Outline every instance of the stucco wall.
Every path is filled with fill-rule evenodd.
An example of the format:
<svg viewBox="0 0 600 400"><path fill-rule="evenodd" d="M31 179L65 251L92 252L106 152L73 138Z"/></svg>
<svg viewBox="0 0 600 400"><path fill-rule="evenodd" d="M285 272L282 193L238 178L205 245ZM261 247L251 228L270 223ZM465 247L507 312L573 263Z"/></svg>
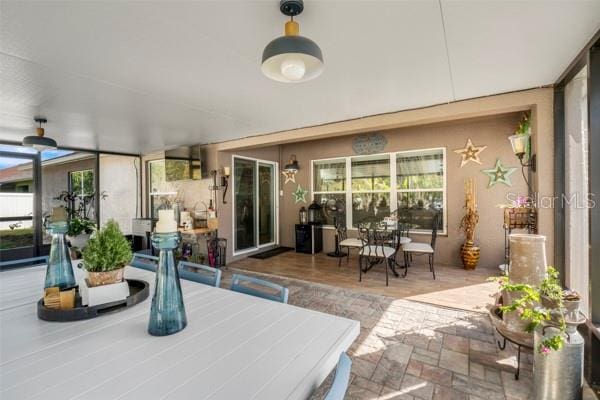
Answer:
<svg viewBox="0 0 600 400"><path fill-rule="evenodd" d="M483 248L481 265L495 267L502 259L503 244L501 210L495 205L503 202L508 189L500 185L486 190L487 179L478 169L492 166L498 154L506 165L518 166L518 160L512 155L507 137L513 132L520 112L531 111L533 148L538 157L538 170L533 175L533 186L541 198L554 197L553 98L552 88L542 88L497 95L423 108L379 115L251 137L207 145L208 169L220 169L231 164L231 154L237 154L285 163L291 153L297 154L301 164L298 181L308 187L310 166L310 158L351 155L350 135L367 132L384 132L391 136L387 151L421 147L428 148L446 145L449 171L448 192L458 193L448 204L448 238L440 238L439 256L437 262L458 265L457 247L462 239L455 230L462 211L463 178L473 172L477 178L481 218L477 235ZM280 175L280 187L285 193L280 198L280 243L287 246L293 243L293 225L296 221L298 206L292 203L290 183L285 188ZM471 164L458 171L458 156L451 151L463 146L468 136L476 143L490 146L482 155L484 163L481 167ZM553 264L554 230L554 214L552 208L539 208L539 233L546 235L548 263ZM219 235L229 240L229 257L232 253L231 230L231 188L223 205L219 195ZM526 192L518 169L513 175L514 191ZM194 184L198 189L194 198L208 197L207 185ZM332 236L327 234L326 250L332 249ZM499 151L493 148L492 143L498 144ZM425 235L415 240L428 240Z"/></svg>
<svg viewBox="0 0 600 400"><path fill-rule="evenodd" d="M92 158L56 164L44 165L42 168L42 214L51 213L53 207L65 205L64 203L54 199L64 191L68 191L68 186L69 172L90 169L95 171L96 158ZM96 179L98 174L94 174Z"/></svg>
<svg viewBox="0 0 600 400"><path fill-rule="evenodd" d="M502 262L504 251L503 211L497 205L507 202L506 196L510 193L527 194L527 188L519 168L511 176L512 188L500 183L487 189L489 178L480 171L484 168L493 168L498 157L505 166L517 167L520 163L513 153L508 138L514 131L520 119L521 113L512 113L502 115L397 129L381 132L388 140L384 152L390 152L441 147L446 147L447 211L448 234L438 237L436 253L436 264L460 265L459 251L464 239L458 229L463 214L464 198L463 184L466 177L475 177L480 218L480 223L476 232L476 241L481 247L481 256L480 267L495 267ZM294 246L294 225L298 220L298 209L309 204L295 204L291 194L299 184L304 188L311 189L310 170L311 160L356 155L351 148L355 135L337 138L282 145L282 155L287 158L291 153L296 155L301 168L296 177L296 184L289 183L282 186L284 194L281 200L280 223L281 245ZM488 146L480 155L482 165L471 162L460 168L461 157L452 151L464 147L468 138L471 138L474 144L480 146L484 145ZM328 228L324 233L324 248L325 252L334 250L334 231ZM415 241L428 241L431 236L415 234L411 235Z"/></svg>
<svg viewBox="0 0 600 400"><path fill-rule="evenodd" d="M105 198L100 197L100 222L102 227L110 219L116 220L124 234L131 234L132 220L136 215L136 208L140 206L137 201L139 194L138 173L139 175L139 162L137 157L120 156L112 155L100 155L100 193L106 195Z"/></svg>

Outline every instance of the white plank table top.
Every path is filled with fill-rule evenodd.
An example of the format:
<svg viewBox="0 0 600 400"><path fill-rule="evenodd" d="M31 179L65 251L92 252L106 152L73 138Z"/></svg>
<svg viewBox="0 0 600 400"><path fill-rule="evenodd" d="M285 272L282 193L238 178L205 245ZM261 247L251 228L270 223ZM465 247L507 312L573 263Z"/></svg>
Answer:
<svg viewBox="0 0 600 400"><path fill-rule="evenodd" d="M205 399L223 400L262 399L268 400L306 399L335 367L340 353L346 351L359 334L359 322L183 280L182 285L188 322L186 329L174 335L163 337L152 337L146 332L155 276L153 272L127 267L126 278L143 279L151 284L151 296L142 303L123 311L84 321L61 323L38 320L36 313L36 303L42 295L45 266L0 272L0 396L1 400L22 399ZM83 273L75 268L78 277Z"/></svg>

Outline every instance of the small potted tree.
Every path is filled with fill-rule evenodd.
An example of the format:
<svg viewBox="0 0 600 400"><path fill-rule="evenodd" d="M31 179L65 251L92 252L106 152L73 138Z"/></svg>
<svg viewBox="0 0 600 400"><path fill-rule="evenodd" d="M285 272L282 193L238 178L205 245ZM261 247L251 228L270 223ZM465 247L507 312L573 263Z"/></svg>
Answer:
<svg viewBox="0 0 600 400"><path fill-rule="evenodd" d="M109 220L104 227L95 233L89 240L83 252L83 267L88 273L88 277L87 281L90 287L111 284L123 281L123 275L124 267L132 260L132 253L130 244L124 236L119 228L118 223L113 220Z"/></svg>

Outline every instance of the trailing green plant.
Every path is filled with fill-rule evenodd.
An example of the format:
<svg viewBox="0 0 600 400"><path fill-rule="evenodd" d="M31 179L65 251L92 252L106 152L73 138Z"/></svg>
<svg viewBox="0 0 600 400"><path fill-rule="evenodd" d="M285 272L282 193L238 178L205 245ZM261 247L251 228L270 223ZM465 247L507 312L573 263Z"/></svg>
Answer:
<svg viewBox="0 0 600 400"><path fill-rule="evenodd" d="M530 117L528 112L524 112L518 126L516 132L515 130L515 134L520 135L522 135L529 134L531 125L530 122Z"/></svg>
<svg viewBox="0 0 600 400"><path fill-rule="evenodd" d="M119 227L117 222L111 219L106 224L103 228L99 230L91 237L82 253L83 257L83 267L90 272L107 272L121 268L131 261L133 255L128 241L123 235Z"/></svg>
<svg viewBox="0 0 600 400"><path fill-rule="evenodd" d="M77 236L83 233L87 234L91 234L95 231L96 227L95 222L87 218L74 217L69 220L68 226L68 230L67 235L72 237Z"/></svg>
<svg viewBox="0 0 600 400"><path fill-rule="evenodd" d="M557 304L561 304L564 297L563 290L559 278L559 272L550 265L547 270L546 278L541 282L540 287L540 294L557 303Z"/></svg>
<svg viewBox="0 0 600 400"><path fill-rule="evenodd" d="M543 354L549 354L551 350L558 351L563 347L566 328L566 324L564 316L564 307L563 303L564 293L559 280L559 273L551 266L549 266L545 277L538 287L532 285L520 283L511 283L507 276L489 278L498 282L501 290L509 292L518 292L522 294L510 304L501 305L499 308L503 314L510 312L517 312L520 318L528 322L525 331L530 333L543 323L552 319L552 311L556 310L558 314L558 325L552 324L558 331L556 334L542 341L538 347L538 351ZM539 305L542 295L552 300L557 307L554 309L548 309Z"/></svg>

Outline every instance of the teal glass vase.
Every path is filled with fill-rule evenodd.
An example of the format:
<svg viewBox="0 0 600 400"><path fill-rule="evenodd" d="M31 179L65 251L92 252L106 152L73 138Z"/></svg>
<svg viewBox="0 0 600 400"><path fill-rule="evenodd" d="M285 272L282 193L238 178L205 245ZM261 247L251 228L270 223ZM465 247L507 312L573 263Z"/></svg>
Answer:
<svg viewBox="0 0 600 400"><path fill-rule="evenodd" d="M181 236L179 232L171 233L152 233L152 243L155 248L160 250L159 261L156 273L156 278L155 291L152 300L148 330L149 334L155 336L164 336L176 333L184 329L187 325L187 321L181 288L177 269L174 258L173 250L177 248L181 241Z"/></svg>
<svg viewBox="0 0 600 400"><path fill-rule="evenodd" d="M73 287L76 285L73 269L67 246L65 239L65 235L69 229L67 221L51 222L47 230L52 236L50 254L48 262L44 288L55 287L62 289Z"/></svg>

